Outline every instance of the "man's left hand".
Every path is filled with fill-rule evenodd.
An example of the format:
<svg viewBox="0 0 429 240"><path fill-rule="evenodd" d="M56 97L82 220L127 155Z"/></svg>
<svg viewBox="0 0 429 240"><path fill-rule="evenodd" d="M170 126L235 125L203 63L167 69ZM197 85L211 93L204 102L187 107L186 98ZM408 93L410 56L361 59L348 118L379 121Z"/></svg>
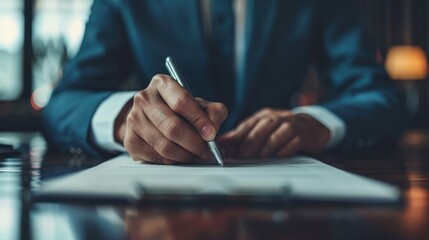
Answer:
<svg viewBox="0 0 429 240"><path fill-rule="evenodd" d="M280 157L287 157L296 154L297 152L310 153L314 153L321 152L325 147L330 137L330 131L323 125L309 115L305 114L294 114L290 111L277 109L264 108L243 121L235 129L220 136L216 139L226 152L227 157L251 158Z"/></svg>

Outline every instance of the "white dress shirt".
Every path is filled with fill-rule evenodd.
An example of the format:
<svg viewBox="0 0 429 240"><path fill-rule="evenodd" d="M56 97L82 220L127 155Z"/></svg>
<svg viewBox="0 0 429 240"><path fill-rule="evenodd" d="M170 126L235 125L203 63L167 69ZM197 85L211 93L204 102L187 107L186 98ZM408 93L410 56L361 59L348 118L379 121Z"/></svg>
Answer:
<svg viewBox="0 0 429 240"><path fill-rule="evenodd" d="M121 110L130 99L135 95L136 91L116 92L103 101L97 109L91 123L92 127L92 135L99 148L110 151L125 151L124 147L115 141L114 134L114 123L116 118ZM344 121L334 114L325 108L320 106L305 106L292 109L292 112L296 114L301 113L308 114L329 129L330 133L330 138L327 144L326 148L332 147L338 144L344 137L346 130ZM240 68L244 60L245 15L246 11L246 0L234 0L232 2L235 14L235 31L236 35L235 42L235 71L237 75L242 72ZM203 18L204 32L210 36L211 34L210 8L211 0L201 0L201 10Z"/></svg>

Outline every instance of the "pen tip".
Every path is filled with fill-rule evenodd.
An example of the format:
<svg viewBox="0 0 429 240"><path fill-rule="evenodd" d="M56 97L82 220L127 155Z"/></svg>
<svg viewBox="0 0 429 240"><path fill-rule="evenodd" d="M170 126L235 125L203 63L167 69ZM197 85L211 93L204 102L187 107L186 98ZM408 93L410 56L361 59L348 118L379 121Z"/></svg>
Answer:
<svg viewBox="0 0 429 240"><path fill-rule="evenodd" d="M215 151L214 155L218 163L223 167L224 167L224 159L222 153L218 148L217 151Z"/></svg>
<svg viewBox="0 0 429 240"><path fill-rule="evenodd" d="M215 141L209 141L208 144L209 148L217 162L222 166L224 165L224 159L221 151L220 150L220 149Z"/></svg>

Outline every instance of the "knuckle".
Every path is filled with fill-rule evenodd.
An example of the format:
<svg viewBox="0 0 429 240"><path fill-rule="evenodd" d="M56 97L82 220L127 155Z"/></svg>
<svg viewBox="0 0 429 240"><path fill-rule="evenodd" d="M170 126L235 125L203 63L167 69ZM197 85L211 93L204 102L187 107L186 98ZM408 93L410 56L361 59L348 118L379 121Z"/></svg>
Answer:
<svg viewBox="0 0 429 240"><path fill-rule="evenodd" d="M142 92L144 91L140 91L136 93L133 98L133 103L134 105L138 105L142 103L143 98L142 97Z"/></svg>
<svg viewBox="0 0 429 240"><path fill-rule="evenodd" d="M144 117L140 116L142 115L135 111L137 110L132 110L126 117L126 127L131 129L135 129L142 124L144 124Z"/></svg>
<svg viewBox="0 0 429 240"><path fill-rule="evenodd" d="M222 103L218 102L214 103L213 103L217 110L218 110L223 113L227 113L228 110L227 109L226 105Z"/></svg>
<svg viewBox="0 0 429 240"><path fill-rule="evenodd" d="M176 98L171 107L173 111L177 112L183 110L184 108L185 110L187 106L192 99L191 98L186 92L180 92L182 93L178 93Z"/></svg>
<svg viewBox="0 0 429 240"><path fill-rule="evenodd" d="M164 75L162 74L156 74L153 76L153 80L157 81L157 80L165 78L164 77Z"/></svg>
<svg viewBox="0 0 429 240"><path fill-rule="evenodd" d="M132 111L127 115L126 120L127 124L134 125L136 122L137 124L137 114L136 114Z"/></svg>
<svg viewBox="0 0 429 240"><path fill-rule="evenodd" d="M280 143L278 142L283 142L284 136L287 133L282 133L278 131L276 131L268 138L268 142L270 142L271 144Z"/></svg>
<svg viewBox="0 0 429 240"><path fill-rule="evenodd" d="M170 77L166 75L162 74L157 74L155 75L154 75L151 81L157 88L164 88L168 86L173 81L170 81Z"/></svg>
<svg viewBox="0 0 429 240"><path fill-rule="evenodd" d="M162 83L165 79L165 75L161 74L155 74L152 79L151 81L155 83Z"/></svg>
<svg viewBox="0 0 429 240"><path fill-rule="evenodd" d="M133 104L139 106L141 106L146 103L149 102L150 98L150 94L148 90L146 89L141 91L140 91L134 95L133 100Z"/></svg>
<svg viewBox="0 0 429 240"><path fill-rule="evenodd" d="M274 112L273 108L267 107L266 107L262 109L261 112L263 115L272 115Z"/></svg>
<svg viewBox="0 0 429 240"><path fill-rule="evenodd" d="M249 120L247 121L246 121L240 124L239 128L243 129L247 129L251 128L254 124L254 121Z"/></svg>
<svg viewBox="0 0 429 240"><path fill-rule="evenodd" d="M247 138L248 141L253 143L254 142L258 140L259 139L261 139L262 135L263 134L259 131L253 131L250 133L249 134Z"/></svg>
<svg viewBox="0 0 429 240"><path fill-rule="evenodd" d="M201 123L201 125L206 125L203 123L207 120L204 114L202 113L198 113L194 115L189 118L188 121L191 125L198 125L198 123Z"/></svg>
<svg viewBox="0 0 429 240"><path fill-rule="evenodd" d="M267 145L273 145L278 142L279 142L279 138L280 139L278 135L278 134L275 133L273 134L269 137L267 141Z"/></svg>
<svg viewBox="0 0 429 240"><path fill-rule="evenodd" d="M181 124L179 120L173 120L175 119L168 121L164 121L166 122L165 125L166 125L165 130L165 134L167 138L172 139L177 139L184 135L183 134L184 129L185 128L181 127Z"/></svg>
<svg viewBox="0 0 429 240"><path fill-rule="evenodd" d="M263 119L264 123L264 124L268 124L270 125L274 124L278 122L278 118L275 116L269 116Z"/></svg>
<svg viewBox="0 0 429 240"><path fill-rule="evenodd" d="M157 152L163 157L168 158L170 158L174 156L176 151L176 147L175 144L167 140L162 140L157 143L156 148Z"/></svg>
<svg viewBox="0 0 429 240"><path fill-rule="evenodd" d="M284 122L281 124L281 128L289 131L292 130L292 126L291 122Z"/></svg>
<svg viewBox="0 0 429 240"><path fill-rule="evenodd" d="M216 105L214 106L216 106L215 110L217 115L221 117L223 120L227 117L228 113L228 110L225 104L221 103L216 103Z"/></svg>

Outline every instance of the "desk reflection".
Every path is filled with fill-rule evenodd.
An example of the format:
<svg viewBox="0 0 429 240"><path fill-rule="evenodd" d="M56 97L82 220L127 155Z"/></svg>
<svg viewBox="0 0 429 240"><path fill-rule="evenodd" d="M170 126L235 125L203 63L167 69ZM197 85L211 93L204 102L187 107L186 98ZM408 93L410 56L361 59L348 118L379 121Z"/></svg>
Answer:
<svg viewBox="0 0 429 240"><path fill-rule="evenodd" d="M393 222L379 222L388 219L393 219L397 217L394 210L387 209L366 211L365 209L299 209L286 210L276 209L223 208L218 209L202 208L179 209L166 208L101 207L70 206L47 204L33 209L32 213L33 217L34 239L57 239L60 235L64 239L158 239L162 240L201 239L387 239L401 239L401 232L393 231L392 224L399 226Z"/></svg>
<svg viewBox="0 0 429 240"><path fill-rule="evenodd" d="M49 179L96 165L101 161L89 159L77 153L69 155L46 153L46 146L40 134L28 135L7 135L17 137L25 149L20 156L0 160L0 239L181 239L429 239L429 148L404 147L398 150L340 155L328 155L319 157L326 162L337 167L396 185L404 192L405 203L402 207L340 206L324 206L316 204L303 206L275 206L267 205L255 207L249 206L228 206L224 205L212 206L201 204L194 207L178 205L173 202L167 206L143 204L139 206L109 205L102 203L87 205L56 203L31 203L31 195L39 190L43 182Z"/></svg>

